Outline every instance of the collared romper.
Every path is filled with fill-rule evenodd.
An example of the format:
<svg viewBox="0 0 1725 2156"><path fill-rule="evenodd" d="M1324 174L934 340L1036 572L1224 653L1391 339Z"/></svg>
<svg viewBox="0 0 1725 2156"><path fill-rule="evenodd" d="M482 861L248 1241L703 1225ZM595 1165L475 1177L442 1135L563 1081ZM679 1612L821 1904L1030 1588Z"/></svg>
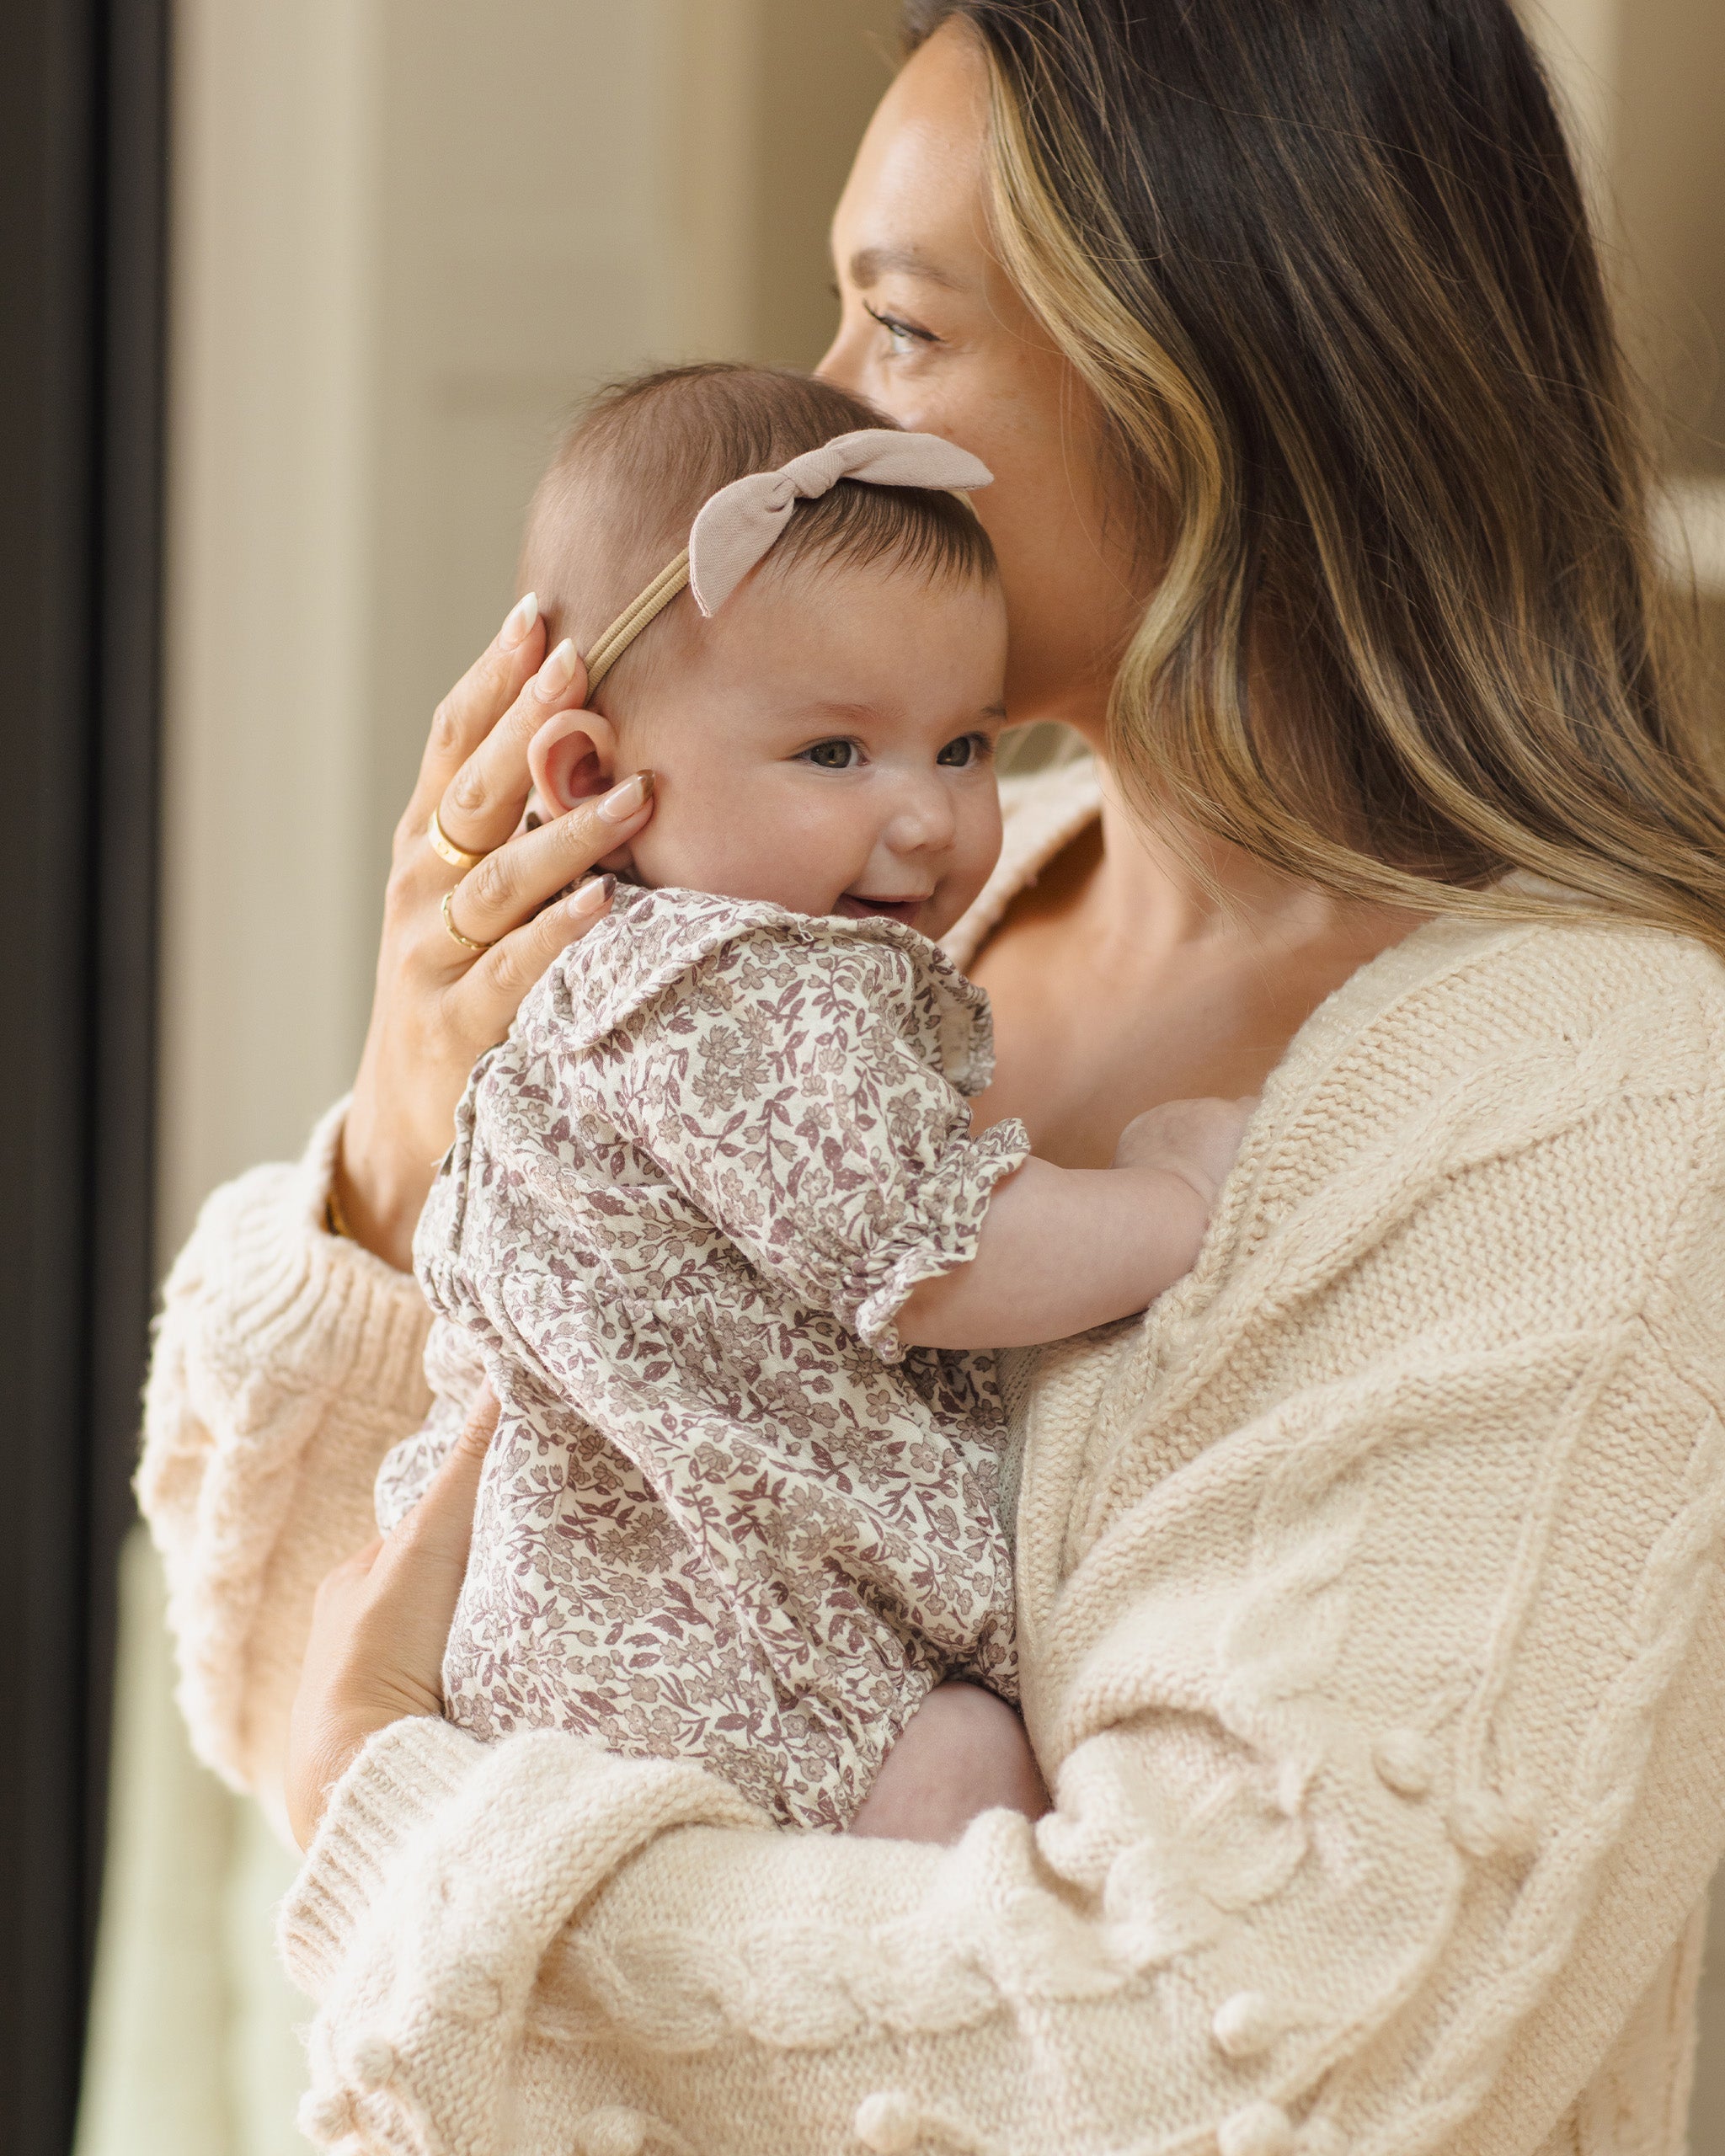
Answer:
<svg viewBox="0 0 1725 2156"><path fill-rule="evenodd" d="M931 942L895 922L818 918L686 891L621 889L610 915L558 958L471 1081L415 1242L418 1275L436 1317L426 1354L435 1403L425 1428L387 1455L377 1481L378 1519L387 1528L408 1510L457 1433L482 1369L501 1404L444 1674L447 1714L482 1737L542 1726L587 1733L622 1753L699 1758L788 1823L841 1828L928 1689L956 1673L1016 1697L1012 1567L998 1510L1003 1420L990 1358L899 1346L894 1318L916 1284L971 1259L992 1189L1030 1150L1016 1120L971 1137L968 1100L986 1083L993 1059L987 1000Z"/></svg>

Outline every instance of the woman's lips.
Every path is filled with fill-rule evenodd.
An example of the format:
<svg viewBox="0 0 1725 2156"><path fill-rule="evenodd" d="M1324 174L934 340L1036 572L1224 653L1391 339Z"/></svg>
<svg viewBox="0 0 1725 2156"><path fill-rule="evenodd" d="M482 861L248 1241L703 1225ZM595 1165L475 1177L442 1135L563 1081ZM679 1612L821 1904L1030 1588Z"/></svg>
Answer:
<svg viewBox="0 0 1725 2156"><path fill-rule="evenodd" d="M835 910L840 916L852 919L884 918L891 919L912 928L927 902L927 897L893 899L868 898L846 893L838 901Z"/></svg>

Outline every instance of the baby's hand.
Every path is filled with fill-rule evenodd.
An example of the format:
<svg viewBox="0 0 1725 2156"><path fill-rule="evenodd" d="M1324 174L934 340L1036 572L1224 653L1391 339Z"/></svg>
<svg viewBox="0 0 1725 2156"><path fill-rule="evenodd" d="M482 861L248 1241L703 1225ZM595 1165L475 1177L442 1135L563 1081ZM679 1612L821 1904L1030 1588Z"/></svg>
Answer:
<svg viewBox="0 0 1725 2156"><path fill-rule="evenodd" d="M1125 1128L1117 1147L1113 1165L1117 1168L1172 1173L1186 1182L1199 1199L1207 1218L1240 1146L1248 1120L1258 1104L1255 1096L1233 1101L1210 1098L1167 1102L1134 1118Z"/></svg>

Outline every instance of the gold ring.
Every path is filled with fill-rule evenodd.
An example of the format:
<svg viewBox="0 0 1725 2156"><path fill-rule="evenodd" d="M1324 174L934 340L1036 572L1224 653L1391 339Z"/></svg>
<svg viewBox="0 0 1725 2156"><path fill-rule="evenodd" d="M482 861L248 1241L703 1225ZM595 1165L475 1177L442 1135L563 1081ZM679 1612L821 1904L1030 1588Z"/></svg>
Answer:
<svg viewBox="0 0 1725 2156"><path fill-rule="evenodd" d="M430 816L425 835L435 852L447 863L465 873L475 867L485 857L482 854L467 851L456 846L443 831L435 807Z"/></svg>
<svg viewBox="0 0 1725 2156"><path fill-rule="evenodd" d="M446 932L457 945L474 953L483 953L494 947L490 942L478 942L465 936L454 926L451 915L451 904L456 887L451 887L444 895L441 904L441 917Z"/></svg>

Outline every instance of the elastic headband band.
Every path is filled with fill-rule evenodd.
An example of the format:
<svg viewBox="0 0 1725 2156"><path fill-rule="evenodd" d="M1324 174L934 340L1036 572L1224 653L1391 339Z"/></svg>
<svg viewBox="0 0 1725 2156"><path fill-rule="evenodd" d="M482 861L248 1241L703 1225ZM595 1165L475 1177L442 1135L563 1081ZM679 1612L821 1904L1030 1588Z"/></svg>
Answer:
<svg viewBox="0 0 1725 2156"><path fill-rule="evenodd" d="M586 657L587 692L590 695L628 646L690 582L690 552L686 547L606 629Z"/></svg>
<svg viewBox="0 0 1725 2156"><path fill-rule="evenodd" d="M703 616L710 617L769 551L787 525L798 499L818 499L843 478L880 485L968 492L991 483L993 476L980 461L935 435L873 428L843 435L771 472L749 474L716 492L697 513L688 545L606 630L586 656L587 691L590 696L625 650L687 584Z"/></svg>

